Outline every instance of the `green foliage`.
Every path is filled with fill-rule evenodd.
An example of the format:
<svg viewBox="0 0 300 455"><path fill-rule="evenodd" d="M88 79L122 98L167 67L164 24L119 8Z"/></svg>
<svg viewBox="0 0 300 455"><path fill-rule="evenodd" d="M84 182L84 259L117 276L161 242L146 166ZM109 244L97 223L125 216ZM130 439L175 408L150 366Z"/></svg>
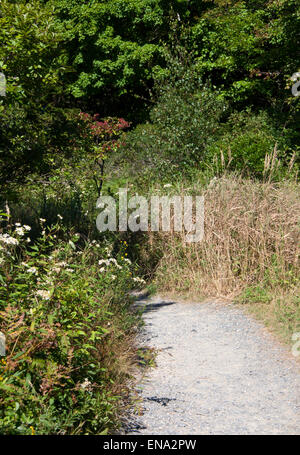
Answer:
<svg viewBox="0 0 300 455"><path fill-rule="evenodd" d="M5 0L1 2L0 21L0 70L5 74L7 81L7 97L0 97L0 177L2 184L13 181L24 179L24 175L35 170L45 171L50 166L54 154L70 151L70 144L76 133L76 126L70 114L66 111L55 107L55 99L62 94L63 88L61 80L61 73L65 71L64 60L64 52L61 46L61 36L54 30L53 13L49 8L42 7L39 2L9 2Z"/></svg>
<svg viewBox="0 0 300 455"><path fill-rule="evenodd" d="M8 81L8 95L13 94L14 99L23 102L27 98L32 98L32 105L41 99L46 100L49 93L54 94L61 93L62 87L59 76L64 69L64 54L60 48L61 44L61 37L54 28L53 9L42 7L38 1L28 2L24 1L12 2L4 0L1 3L0 20L0 38L1 42L0 57L0 66Z"/></svg>
<svg viewBox="0 0 300 455"><path fill-rule="evenodd" d="M72 108L79 105L86 112L93 113L97 110L103 118L121 111L137 122L136 110L146 107L154 81L165 86L155 107L151 112L151 123L141 127L131 136L132 148L136 142L139 166L144 163L155 172L176 171L180 167L184 172L204 159L204 149L217 137L217 126L223 100L227 98L237 111L255 105L269 112L276 121L276 126L282 129L291 148L295 149L299 141L299 98L291 96L291 75L299 69L295 66L299 45L299 11L296 7L296 0L283 0L279 2L263 0L198 2L158 0L114 0L93 2L57 0L28 2L24 1L11 2L4 0L1 5L0 22L0 70L6 74L8 81L8 96L0 100L0 178L2 182L22 181L25 175L33 171L44 174L54 167L60 165L62 156L70 157L75 150L87 150L87 146L78 134L78 124ZM257 144L259 158L269 147L264 138L249 137L234 147L248 149L247 140ZM167 49L180 56L179 60L170 64ZM211 91L195 82L200 75L202 81L210 81ZM250 163L250 174L259 172L256 164ZM167 85L164 79L167 74L169 78Z"/></svg>
<svg viewBox="0 0 300 455"><path fill-rule="evenodd" d="M266 155L271 156L274 151L277 153L276 160L281 159L283 162L288 161L289 156L286 152L287 147L282 136L278 130L272 125L272 121L264 111L254 115L250 110L238 113L233 113L223 128L223 135L217 140L207 149L205 165L217 173L221 173L225 170L233 170L254 177L263 177L266 164Z"/></svg>
<svg viewBox="0 0 300 455"><path fill-rule="evenodd" d="M242 303L258 303L256 302L267 304L271 302L273 297L271 291L265 288L267 287L259 285L258 285L254 285L246 288L237 299L237 302Z"/></svg>
<svg viewBox="0 0 300 455"><path fill-rule="evenodd" d="M289 342L291 336L295 333L299 332L300 328L300 298L296 288L296 293L288 299L284 296L282 297L278 297L275 302L275 312L276 318L280 326L280 330Z"/></svg>
<svg viewBox="0 0 300 455"><path fill-rule="evenodd" d="M35 173L39 175L45 174L60 166L67 159L72 155L78 155L86 146L86 142L80 133L81 126L77 116L67 110L57 109L49 105L43 110L39 104L31 109L30 104L10 103L8 99L4 109L0 115L0 176L2 197L8 187L21 183L31 174Z"/></svg>
<svg viewBox="0 0 300 455"><path fill-rule="evenodd" d="M99 114L94 114L94 116L81 112L80 116L84 123L85 123L87 135L91 141L91 154L93 158L93 163L91 173L95 184L98 197L100 197L104 180L104 176L105 164L109 155L117 151L121 143L120 139L122 138L123 130L128 128L131 125L123 119L109 117L101 121L99 118Z"/></svg>
<svg viewBox="0 0 300 455"><path fill-rule="evenodd" d="M69 64L75 69L69 80L69 90L75 97L90 96L102 96L115 100L119 97L128 93L143 94L152 79L154 71L161 61L159 40L168 34L166 10L163 6L163 2L156 0L116 0L89 2L74 0L54 0L50 3L54 5L59 27L62 32L67 43L66 47L69 58Z"/></svg>
<svg viewBox="0 0 300 455"><path fill-rule="evenodd" d="M160 90L158 99L150 113L150 123L138 127L127 135L126 141L127 147L126 156L130 155L130 160L136 163L135 169L140 169L146 165L150 171L158 177L167 177L171 175L190 172L195 166L199 168L204 157L206 148L218 131L218 123L226 108L226 104L218 93L211 90L208 86L204 86L192 70L182 66L179 60L173 64L173 76L165 82Z"/></svg>
<svg viewBox="0 0 300 455"><path fill-rule="evenodd" d="M199 17L194 17L194 23L191 28L190 38L187 44L195 49L196 55L195 64L201 75L212 78L214 82L223 85L225 93L237 103L247 103L263 105L275 103L279 105L288 97L288 93L285 89L285 78L291 76L297 69L295 62L299 61L299 25L300 18L297 0L283 0L279 1L253 0L226 2L219 0L214 0L213 4Z"/></svg>
<svg viewBox="0 0 300 455"><path fill-rule="evenodd" d="M121 242L117 256L112 257L112 245L88 241L83 248L77 246L80 237L78 233L67 236L59 222L50 229L44 229L40 238L30 248L30 226L18 224L2 231L0 238L0 307L1 329L6 335L6 356L0 363L0 434L53 434L100 433L116 426L120 397L125 395L127 374L126 357L130 351L127 340L137 322L136 317L128 312L130 300L126 291L134 286L133 275L136 269L126 257L127 243Z"/></svg>
<svg viewBox="0 0 300 455"><path fill-rule="evenodd" d="M234 171L251 177L281 179L293 170L293 175L297 172L299 161L294 132L291 126L281 125L277 115L272 117L265 111L255 112L250 109L243 111L234 111L229 115L228 105L222 94L206 85L201 84L196 72L184 65L180 59L176 65L173 60L172 71L167 79L162 81L158 97L150 113L150 122L138 126L127 135L124 156L130 163L131 172L167 180L172 176L188 175L192 176L197 169L209 175L219 175L226 171Z"/></svg>
<svg viewBox="0 0 300 455"><path fill-rule="evenodd" d="M243 306L270 327L288 344L293 343L292 335L300 331L300 309L299 286L299 279L293 275L291 270L289 276L290 281L278 283L280 289L274 290L274 281L272 284L265 282L259 285L248 286L236 299L236 303L244 304Z"/></svg>
<svg viewBox="0 0 300 455"><path fill-rule="evenodd" d="M299 11L296 0L283 0L279 1L257 0L233 1L214 0L210 2L155 0L114 0L93 2L58 0L44 2L54 8L58 32L63 36L69 65L72 70L64 79L68 85L69 91L77 98L92 99L108 114L105 104L108 100L121 107L120 99L131 104L127 109L131 110L136 97L148 97L154 80L164 74L166 67L165 46L172 47L179 42L192 52L190 60L203 78L213 80L236 105L256 104L265 105L285 105L286 112L290 101L286 85L287 78L299 69L294 65L299 55Z"/></svg>
<svg viewBox="0 0 300 455"><path fill-rule="evenodd" d="M218 188L218 179L210 177L228 171L266 180L286 178L293 168L293 178L299 169L300 98L291 95L291 75L298 71L300 18L298 0L175 0L33 0L2 0L0 12L0 71L7 77L7 97L0 97L0 207L6 205L8 213L0 222L0 327L7 337L7 356L0 364L0 434L100 434L116 429L122 401L128 394L127 383L129 367L133 360L132 336L138 319L129 311L128 290L145 284L144 280L134 276L138 269L127 257L137 258L146 277L153 277L154 270L161 268L165 284L172 284L172 274L189 291L193 280L197 289L217 283L216 275L209 277L209 270L216 271L220 286L230 284L222 268L224 262L235 285L242 276L242 258L246 260L244 280L249 284L240 298L244 303L257 301L274 307L277 319L289 331L299 327L299 303L295 271L285 269L286 252L279 254L281 243L273 247L273 240L252 241L262 227L246 230L245 243L228 255L228 249L244 231L245 224L240 216L235 218L237 225L229 232L224 255L219 255L222 233L229 227L234 212L248 203L241 181L233 185L244 200L235 202L225 218L223 211L219 221L223 229L217 240L214 231L205 253L211 252L212 263L181 247L183 240L174 241L164 269L161 264L166 251L166 236L154 247L145 241L147 234L126 234L129 244L114 233L96 233L95 184L98 194L114 195L121 185L135 191L158 180L163 183L179 181L180 191L190 185L196 193L210 180L207 191ZM229 179L221 192L220 202L208 213L219 214L219 208L230 195ZM269 218L276 221L281 201L275 195ZM130 126L120 115L133 121L135 128L126 135L125 146L120 147L124 129ZM153 364L153 353L140 351L140 363ZM274 286L287 292L288 302L280 295L274 304ZM265 206L260 204L263 190L258 187L258 205L262 207L261 223L266 220ZM280 258L268 267L264 252L270 244L270 257ZM190 275L193 261L198 261L199 274ZM245 213L256 222L256 208ZM255 277L264 270L266 274L259 284ZM291 240L291 231L282 238L287 242ZM289 190L285 188L280 197L283 201ZM279 231L287 225L280 220ZM253 249L252 264L247 259ZM133 178L128 182L127 167ZM250 181L254 188L261 183ZM278 279L277 269L284 272ZM261 252L259 268L256 259Z"/></svg>

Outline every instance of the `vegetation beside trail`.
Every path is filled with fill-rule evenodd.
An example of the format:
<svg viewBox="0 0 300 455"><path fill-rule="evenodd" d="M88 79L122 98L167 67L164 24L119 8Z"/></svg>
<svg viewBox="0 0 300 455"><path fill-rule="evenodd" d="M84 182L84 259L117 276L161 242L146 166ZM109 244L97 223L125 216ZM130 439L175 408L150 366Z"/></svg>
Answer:
<svg viewBox="0 0 300 455"><path fill-rule="evenodd" d="M213 297L229 299L244 305L265 321L268 326L290 344L293 333L299 331L300 317L299 308L299 222L300 216L299 187L294 181L270 182L256 182L231 174L221 176L204 185L201 180L195 180L184 189L181 182L163 191L169 194L202 194L205 198L205 210L204 239L200 242L186 243L186 232L149 233L148 240L143 247L142 258L153 257L154 281L160 292L195 299ZM159 195L162 191L159 187L156 190Z"/></svg>
<svg viewBox="0 0 300 455"><path fill-rule="evenodd" d="M139 323L138 317L129 311L132 300L127 291L136 286L135 267L127 257L127 245L125 240L116 245L112 242L82 241L79 234L66 232L59 220L50 228L46 228L30 247L30 227L26 225L11 226L1 234L1 327L6 336L7 355L1 359L1 417L0 430L1 434L85 434L104 433L110 428L114 428L119 416L124 412L125 398L129 396L128 386L136 356L133 340ZM41 219L40 223L44 228L45 220Z"/></svg>
<svg viewBox="0 0 300 455"><path fill-rule="evenodd" d="M0 359L0 434L102 434L115 432L120 427L123 413L130 404L129 390L140 352L133 341L141 319L132 313L130 291L144 287L183 296L229 298L247 307L290 343L292 333L300 331L299 270L299 203L300 97L292 95L293 74L300 72L300 18L298 0L195 1L191 0L116 0L87 2L79 0L2 0L0 7L0 72L6 76L6 96L0 96L0 329L6 336L6 355ZM127 188L129 195L205 195L205 235L202 242L186 244L184 232L97 232L98 196L115 196L120 188Z"/></svg>

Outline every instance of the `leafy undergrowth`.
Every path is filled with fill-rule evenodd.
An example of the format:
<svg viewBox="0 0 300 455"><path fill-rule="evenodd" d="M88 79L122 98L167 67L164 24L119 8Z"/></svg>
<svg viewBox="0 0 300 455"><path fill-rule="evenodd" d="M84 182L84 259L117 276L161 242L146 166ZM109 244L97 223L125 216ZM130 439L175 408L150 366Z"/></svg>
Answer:
<svg viewBox="0 0 300 455"><path fill-rule="evenodd" d="M95 434L111 432L117 428L128 394L128 385L136 355L132 341L140 319L129 310L131 302L128 292L140 278L134 278L135 267L126 256L126 242L121 243L118 254L113 257L111 244L99 244L95 241L82 244L79 234L68 235L59 223L43 230L39 239L30 247L30 226L17 224L1 230L0 239L0 309L1 331L6 335L6 355L0 362L0 434Z"/></svg>
<svg viewBox="0 0 300 455"><path fill-rule="evenodd" d="M259 319L263 321L265 325L278 335L281 340L287 343L293 343L295 335L300 332L300 289L299 285L286 289L282 288L272 289L262 284L255 286L246 288L236 299L236 303L243 304L246 310Z"/></svg>

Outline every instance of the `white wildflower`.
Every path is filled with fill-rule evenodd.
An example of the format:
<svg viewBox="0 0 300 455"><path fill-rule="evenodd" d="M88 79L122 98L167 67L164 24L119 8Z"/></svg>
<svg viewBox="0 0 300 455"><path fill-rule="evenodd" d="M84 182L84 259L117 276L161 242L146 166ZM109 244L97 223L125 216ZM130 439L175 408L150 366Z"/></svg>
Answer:
<svg viewBox="0 0 300 455"><path fill-rule="evenodd" d="M27 225L23 225L23 228L27 231L29 232L31 229L31 227Z"/></svg>
<svg viewBox="0 0 300 455"><path fill-rule="evenodd" d="M59 213L57 216L61 221L63 218Z"/></svg>
<svg viewBox="0 0 300 455"><path fill-rule="evenodd" d="M133 281L137 283L144 284L146 283L145 280L139 277L135 277L134 279L133 277Z"/></svg>
<svg viewBox="0 0 300 455"><path fill-rule="evenodd" d="M37 290L36 292L36 296L43 298L45 300L49 300L51 295L50 291L44 290Z"/></svg>
<svg viewBox="0 0 300 455"><path fill-rule="evenodd" d="M84 381L81 385L80 383L80 387L84 390L90 391L92 387L92 384L86 377Z"/></svg>
<svg viewBox="0 0 300 455"><path fill-rule="evenodd" d="M23 236L25 233L23 228L21 227L17 227L15 231L19 236Z"/></svg>
<svg viewBox="0 0 300 455"><path fill-rule="evenodd" d="M38 273L37 269L35 267L32 267L28 268L27 272L30 273L37 275Z"/></svg>
<svg viewBox="0 0 300 455"><path fill-rule="evenodd" d="M109 265L109 260L101 259L103 260L99 260L98 263L99 265L106 264L104 265Z"/></svg>
<svg viewBox="0 0 300 455"><path fill-rule="evenodd" d="M12 237L8 234L0 234L0 242L2 242L6 244L7 245L18 245L19 243L19 241L13 237Z"/></svg>

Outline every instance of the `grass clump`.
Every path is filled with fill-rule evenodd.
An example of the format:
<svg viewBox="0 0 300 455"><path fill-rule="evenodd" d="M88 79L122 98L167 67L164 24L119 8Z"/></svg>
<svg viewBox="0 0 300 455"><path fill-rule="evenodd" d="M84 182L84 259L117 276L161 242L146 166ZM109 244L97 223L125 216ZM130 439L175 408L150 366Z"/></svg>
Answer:
<svg viewBox="0 0 300 455"><path fill-rule="evenodd" d="M300 199L299 186L293 181L284 181L276 183L255 181L227 174L220 178L215 178L205 187L196 181L188 188L182 188L182 193L189 191L192 194L203 194L205 198L205 213L204 240L189 244L185 240L185 232L167 232L149 235L147 251L155 250L157 261L154 274L156 283L160 292L198 297L216 297L235 299L244 304L253 305L257 303L263 309L259 315L268 314L273 327L284 326L284 331L289 335L294 331L299 329L299 289L299 239Z"/></svg>

